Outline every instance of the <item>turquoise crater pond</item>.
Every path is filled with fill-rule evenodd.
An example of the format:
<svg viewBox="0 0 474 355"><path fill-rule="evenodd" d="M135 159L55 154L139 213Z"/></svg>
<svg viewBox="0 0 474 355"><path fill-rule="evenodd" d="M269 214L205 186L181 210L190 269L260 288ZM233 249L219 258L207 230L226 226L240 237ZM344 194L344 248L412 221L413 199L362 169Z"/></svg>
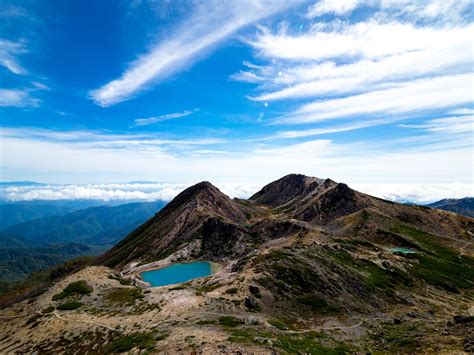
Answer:
<svg viewBox="0 0 474 355"><path fill-rule="evenodd" d="M394 253L407 254L415 254L417 253L416 250L411 249L407 248L399 247L394 247L389 249Z"/></svg>
<svg viewBox="0 0 474 355"><path fill-rule="evenodd" d="M197 278L205 277L213 274L213 266L211 262L199 261L200 262L182 263L177 263L163 268L142 272L140 275L143 281L147 282L153 287L163 286L177 284Z"/></svg>

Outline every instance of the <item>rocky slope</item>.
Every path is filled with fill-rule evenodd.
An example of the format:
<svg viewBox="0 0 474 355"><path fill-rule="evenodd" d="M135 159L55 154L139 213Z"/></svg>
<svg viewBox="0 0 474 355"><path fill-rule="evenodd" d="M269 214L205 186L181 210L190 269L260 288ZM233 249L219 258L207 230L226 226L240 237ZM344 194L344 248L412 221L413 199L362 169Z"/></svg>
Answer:
<svg viewBox="0 0 474 355"><path fill-rule="evenodd" d="M474 291L474 270L473 247L474 219L436 209L392 203L353 190L341 183L298 175L289 175L267 185L248 200L230 199L207 181L186 189L153 217L89 266L58 280L37 297L17 303L5 309L2 314L0 351L113 352L133 350L164 352L201 351L210 353L227 352L351 353L374 352L416 353L429 352L468 352L473 350ZM130 285L137 273L151 263L161 266L176 261L213 260L223 267L216 274L179 285L145 289Z"/></svg>

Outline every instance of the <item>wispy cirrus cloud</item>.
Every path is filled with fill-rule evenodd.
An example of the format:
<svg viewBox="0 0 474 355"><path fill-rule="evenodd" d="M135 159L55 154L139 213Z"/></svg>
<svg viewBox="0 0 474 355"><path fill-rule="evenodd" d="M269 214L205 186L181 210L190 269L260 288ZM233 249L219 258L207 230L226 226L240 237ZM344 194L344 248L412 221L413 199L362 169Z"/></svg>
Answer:
<svg viewBox="0 0 474 355"><path fill-rule="evenodd" d="M362 1L360 0L322 0L317 2L313 5L308 8L307 17L312 18L328 14L342 15L346 15L352 12L355 8L359 6Z"/></svg>
<svg viewBox="0 0 474 355"><path fill-rule="evenodd" d="M23 44L4 39L0 39L0 66L2 66L8 70L12 73L19 75L23 75L27 74L26 69L21 65L19 61L18 56L27 52L27 50Z"/></svg>
<svg viewBox="0 0 474 355"><path fill-rule="evenodd" d="M91 97L99 106L110 106L129 99L143 89L152 82L156 83L191 65L199 59L204 53L241 28L278 12L290 6L288 2L281 0L269 2L264 0L216 1L197 2L189 17L166 39L158 43L148 52L130 64L127 70L118 78L89 93Z"/></svg>
<svg viewBox="0 0 474 355"><path fill-rule="evenodd" d="M16 140L23 140L52 143L55 144L65 144L82 149L100 149L142 151L143 153L155 151L159 151L163 153L167 150L193 147L200 146L209 146L226 142L221 138L208 138L204 137L184 139L165 138L153 133L113 133L106 131L78 130L71 130L59 131L26 127L19 128L0 128L0 136L5 140L9 139Z"/></svg>
<svg viewBox="0 0 474 355"><path fill-rule="evenodd" d="M40 104L41 100L37 98L31 96L31 89L0 89L0 107L17 107L21 108L30 107L36 107Z"/></svg>
<svg viewBox="0 0 474 355"><path fill-rule="evenodd" d="M439 0L391 1L378 0L368 1L349 0L345 1L320 0L309 6L306 16L309 21L292 29L290 22L283 22L277 28L261 27L255 36L245 41L254 49L255 64L245 60L243 70L231 76L233 80L256 84L254 93L247 97L252 100L267 103L271 101L291 102L287 107L287 112L267 120L270 124L317 125L306 129L279 132L274 138L299 138L322 134L341 132L395 122L402 119L418 119L436 114L448 116L450 111L470 106L474 101L472 94L473 73L472 66L472 34L474 27L470 14L473 6L471 1L443 1ZM336 126L320 127L319 122L344 119L346 123ZM358 11L357 16L353 18L352 13Z"/></svg>
<svg viewBox="0 0 474 355"><path fill-rule="evenodd" d="M371 0L367 1L357 0L319 0L308 8L306 16L309 18L314 18L326 15L335 15L344 16L349 15L356 9L363 6L376 9L380 11L379 16L388 16L392 17L404 16L413 19L433 20L439 18L453 20L459 20L463 18L462 14L473 4L470 0L398 0L394 1L380 0Z"/></svg>
<svg viewBox="0 0 474 355"><path fill-rule="evenodd" d="M473 73L443 76L400 83L396 87L384 90L378 90L356 95L333 99L316 101L306 104L288 116L278 120L282 123L299 123L318 122L333 119L340 119L352 116L378 114L403 115L451 107L473 102L472 89Z"/></svg>
<svg viewBox="0 0 474 355"><path fill-rule="evenodd" d="M295 35L288 35L286 28L275 34L265 28L251 43L261 56L271 58L275 62L266 66L254 66L231 77L236 80L259 83L263 93L251 98L260 101L266 101L310 97L318 97L368 91L395 86L402 81L425 77L469 72L471 68L472 56L470 49L472 45L471 34L474 30L473 25L449 28L421 28L405 23L382 23L371 21L348 25L318 25L307 33ZM343 64L335 62L342 57L346 58ZM268 92L268 88L277 89Z"/></svg>
<svg viewBox="0 0 474 355"><path fill-rule="evenodd" d="M425 130L429 132L452 133L466 133L470 132L474 134L474 116L470 115L463 116L458 116L432 119L422 124L414 125L416 124L404 124L400 125L401 127L418 129Z"/></svg>
<svg viewBox="0 0 474 355"><path fill-rule="evenodd" d="M134 120L135 125L138 126L142 126L149 125L178 118L182 118L191 115L196 112L200 110L199 109L195 109L193 110L185 110L181 112L176 113L166 114L158 116L146 118L138 118Z"/></svg>

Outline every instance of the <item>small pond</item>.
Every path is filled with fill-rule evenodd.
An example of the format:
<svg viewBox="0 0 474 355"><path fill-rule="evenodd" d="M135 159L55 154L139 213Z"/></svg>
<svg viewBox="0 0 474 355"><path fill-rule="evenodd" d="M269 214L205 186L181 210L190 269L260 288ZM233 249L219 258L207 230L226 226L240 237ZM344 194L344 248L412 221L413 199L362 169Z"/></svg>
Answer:
<svg viewBox="0 0 474 355"><path fill-rule="evenodd" d="M159 269L141 272L141 276L142 280L149 283L153 287L169 285L182 283L197 278L204 277L214 274L213 263L205 261L198 261L200 262L182 263L178 263Z"/></svg>
<svg viewBox="0 0 474 355"><path fill-rule="evenodd" d="M394 253L407 254L415 254L416 252L415 250L407 248L399 247L392 247L394 248L390 248L390 251Z"/></svg>

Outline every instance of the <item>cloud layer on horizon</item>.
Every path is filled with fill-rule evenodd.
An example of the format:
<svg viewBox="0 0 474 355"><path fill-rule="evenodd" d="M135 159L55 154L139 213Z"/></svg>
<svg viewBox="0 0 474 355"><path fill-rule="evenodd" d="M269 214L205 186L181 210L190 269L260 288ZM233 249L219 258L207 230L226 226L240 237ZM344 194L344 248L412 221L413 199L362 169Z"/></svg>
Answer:
<svg viewBox="0 0 474 355"><path fill-rule="evenodd" d="M70 185L53 185L4 187L0 189L0 195L8 202L14 202L44 200L101 200L105 202L114 201L123 201L124 203L132 201L151 201L160 200L169 201L189 186L182 184L148 182L144 183L102 184ZM375 184L355 183L350 187L374 196L398 202L411 202L423 204L437 201L446 198L461 198L473 195L472 185L464 183L412 184L408 183L381 183ZM232 198L248 198L263 187L255 184L231 183L221 183L216 185L220 190Z"/></svg>

